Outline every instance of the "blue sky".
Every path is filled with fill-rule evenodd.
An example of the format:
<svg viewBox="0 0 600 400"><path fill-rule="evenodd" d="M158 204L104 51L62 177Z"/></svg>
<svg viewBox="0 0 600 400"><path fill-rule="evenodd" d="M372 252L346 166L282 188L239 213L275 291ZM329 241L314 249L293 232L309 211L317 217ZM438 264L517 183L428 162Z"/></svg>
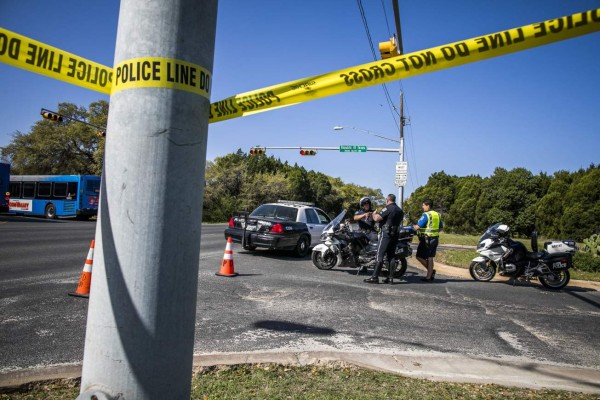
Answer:
<svg viewBox="0 0 600 400"><path fill-rule="evenodd" d="M600 162L600 32L530 50L387 84L393 103L398 107L400 90L404 91L405 113L412 123L405 127L406 158L409 163L409 179L405 189L407 194L425 183L431 173L443 170L448 174L489 176L497 166L505 168L525 167L535 173L574 170ZM281 0L220 0L211 101L215 101L243 92L374 61L356 0L301 1ZM377 86L246 117L210 124L207 158L211 160L240 148L247 152L251 146L316 146L365 145L369 147L395 147L392 143L352 129L333 131L335 125L358 128L397 139L398 126L381 86ZM434 0L427 2L399 1L404 49L407 53L600 7L600 1L559 0L453 1ZM119 1L71 0L56 2L0 0L0 26L104 65L113 66L119 7ZM15 131L27 132L38 119L40 108L56 109L59 102L71 102L84 107L107 96L0 63L0 147L9 143ZM381 189L385 193L398 193L394 183L394 167L399 155L392 153L342 153L322 150L316 157L301 157L296 150L270 150L267 154L357 184ZM387 40L394 29L392 0L362 0L373 44Z"/></svg>

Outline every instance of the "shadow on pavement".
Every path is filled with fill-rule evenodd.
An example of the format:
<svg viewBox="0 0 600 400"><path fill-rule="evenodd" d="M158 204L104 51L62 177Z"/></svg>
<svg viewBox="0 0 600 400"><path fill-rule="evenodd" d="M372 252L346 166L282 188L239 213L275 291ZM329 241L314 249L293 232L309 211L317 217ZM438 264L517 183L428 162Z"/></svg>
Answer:
<svg viewBox="0 0 600 400"><path fill-rule="evenodd" d="M236 250L237 253L242 254L249 256L280 260L288 262L292 262L305 261L310 258L310 254L302 258L294 256L290 251L278 250L260 249L252 250L245 250L240 247L240 248Z"/></svg>
<svg viewBox="0 0 600 400"><path fill-rule="evenodd" d="M15 222L20 223L18 222L37 223L64 223L68 221L57 219L46 219L43 217L32 217L13 214L2 214L0 217L0 222Z"/></svg>
<svg viewBox="0 0 600 400"><path fill-rule="evenodd" d="M584 297L577 293L578 292L592 292L595 290L578 288L576 289L568 289L562 290L571 296L575 297L580 300L587 303L596 308L600 309L600 303L591 299Z"/></svg>
<svg viewBox="0 0 600 400"><path fill-rule="evenodd" d="M253 323L253 327L260 328L269 330L308 334L315 335L327 335L327 336L336 334L336 331L330 328L321 327L294 323L286 321L270 320L263 320Z"/></svg>

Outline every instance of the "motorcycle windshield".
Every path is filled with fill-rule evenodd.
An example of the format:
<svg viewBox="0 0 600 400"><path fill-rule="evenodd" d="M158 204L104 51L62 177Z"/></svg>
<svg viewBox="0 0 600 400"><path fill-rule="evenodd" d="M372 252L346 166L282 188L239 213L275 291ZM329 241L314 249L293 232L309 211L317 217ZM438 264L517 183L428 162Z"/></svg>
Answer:
<svg viewBox="0 0 600 400"><path fill-rule="evenodd" d="M492 238L493 237L497 238L498 236L498 227L503 224L501 223L496 223L498 224L491 225L484 233L481 237L480 236L479 242L481 242L486 239Z"/></svg>
<svg viewBox="0 0 600 400"><path fill-rule="evenodd" d="M346 213L346 212L345 208L341 213L332 220L323 230L323 232L329 232L331 229L331 232L339 225Z"/></svg>

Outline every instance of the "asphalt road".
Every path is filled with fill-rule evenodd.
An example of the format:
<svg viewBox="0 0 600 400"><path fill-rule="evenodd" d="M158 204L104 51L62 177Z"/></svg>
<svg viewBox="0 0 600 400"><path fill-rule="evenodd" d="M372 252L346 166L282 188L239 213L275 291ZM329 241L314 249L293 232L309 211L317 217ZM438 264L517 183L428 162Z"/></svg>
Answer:
<svg viewBox="0 0 600 400"><path fill-rule="evenodd" d="M555 293L535 284L483 283L441 276L433 283L421 283L422 272L411 266L404 280L393 285L366 285L354 270L340 269L321 271L313 266L309 258L297 259L286 253L263 251L247 252L234 244L235 271L240 275L231 279L217 276L224 250L223 225L204 225L202 233L195 348L195 354L231 352L290 351L338 351L380 353L421 352L491 357L509 360L539 361L600 369L600 293L586 289L570 288ZM76 288L95 228L95 222L73 221L49 221L24 217L0 216L0 372L58 364L79 364L82 360L88 300L66 296Z"/></svg>

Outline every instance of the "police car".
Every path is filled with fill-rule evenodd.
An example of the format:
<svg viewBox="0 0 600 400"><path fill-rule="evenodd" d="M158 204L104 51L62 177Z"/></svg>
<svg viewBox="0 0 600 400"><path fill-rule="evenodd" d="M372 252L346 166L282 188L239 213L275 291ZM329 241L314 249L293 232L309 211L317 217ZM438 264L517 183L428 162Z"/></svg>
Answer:
<svg viewBox="0 0 600 400"><path fill-rule="evenodd" d="M240 212L235 216L231 217L229 224L224 233L225 237L231 237L234 242L241 243L246 250L253 250L260 248L290 250L298 257L305 257L309 252L311 247L319 243L323 229L330 221L330 217L322 210L315 207L313 203L280 200L276 203L269 203L263 204L250 213Z"/></svg>

